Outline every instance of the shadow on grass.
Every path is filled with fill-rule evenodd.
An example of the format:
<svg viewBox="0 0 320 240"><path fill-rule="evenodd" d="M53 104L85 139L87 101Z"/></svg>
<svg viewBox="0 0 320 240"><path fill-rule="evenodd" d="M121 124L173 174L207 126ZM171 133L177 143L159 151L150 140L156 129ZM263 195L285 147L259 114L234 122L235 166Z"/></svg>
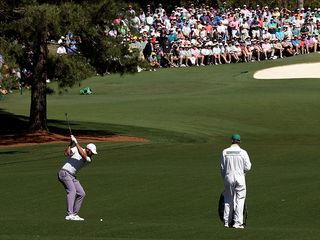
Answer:
<svg viewBox="0 0 320 240"><path fill-rule="evenodd" d="M120 135L145 138L151 141L164 142L181 142L185 143L198 142L207 142L208 138L182 132L170 131L163 129L151 128L147 128L140 126L122 125L106 123L86 122L81 122L71 121L70 125L73 135L77 136L82 135L101 137L108 137ZM18 136L23 136L29 133L28 129L29 125L28 123L29 119L28 117L17 115L10 113L5 110L0 108L0 117L1 121L0 128L0 146L2 141L9 137L14 138ZM67 122L64 120L48 120L48 124L49 132L55 134L69 136L70 134Z"/></svg>
<svg viewBox="0 0 320 240"><path fill-rule="evenodd" d="M2 135L15 134L19 134L22 132L26 132L26 131L28 128L28 118L21 116L15 115L5 111L6 110L0 109L0 117L1 121L0 128L0 136Z"/></svg>
<svg viewBox="0 0 320 240"><path fill-rule="evenodd" d="M1 121L0 128L0 137L11 135L21 135L29 133L29 118L24 116L15 115L4 110L0 108L0 117ZM104 136L112 136L117 135L123 133L100 129L94 129L94 123L90 124L82 123L72 123L71 121L70 126L74 135L81 135ZM48 120L48 124L49 132L51 133L63 135L70 135L68 127L66 121L52 120Z"/></svg>

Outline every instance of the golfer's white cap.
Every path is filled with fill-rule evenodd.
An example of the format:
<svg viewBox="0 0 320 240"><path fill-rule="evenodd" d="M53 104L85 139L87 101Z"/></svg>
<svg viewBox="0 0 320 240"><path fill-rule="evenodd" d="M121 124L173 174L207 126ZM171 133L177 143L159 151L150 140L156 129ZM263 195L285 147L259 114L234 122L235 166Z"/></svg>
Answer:
<svg viewBox="0 0 320 240"><path fill-rule="evenodd" d="M97 154L97 152L95 144L91 143L87 145L86 148L88 148L93 154Z"/></svg>

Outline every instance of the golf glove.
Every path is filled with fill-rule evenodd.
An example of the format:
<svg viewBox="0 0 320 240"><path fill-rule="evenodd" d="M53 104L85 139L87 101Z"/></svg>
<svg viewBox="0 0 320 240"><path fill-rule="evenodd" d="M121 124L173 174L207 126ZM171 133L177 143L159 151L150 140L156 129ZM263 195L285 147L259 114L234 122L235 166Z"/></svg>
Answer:
<svg viewBox="0 0 320 240"><path fill-rule="evenodd" d="M78 143L76 137L75 139L74 135L71 135L71 141L75 143L76 145Z"/></svg>

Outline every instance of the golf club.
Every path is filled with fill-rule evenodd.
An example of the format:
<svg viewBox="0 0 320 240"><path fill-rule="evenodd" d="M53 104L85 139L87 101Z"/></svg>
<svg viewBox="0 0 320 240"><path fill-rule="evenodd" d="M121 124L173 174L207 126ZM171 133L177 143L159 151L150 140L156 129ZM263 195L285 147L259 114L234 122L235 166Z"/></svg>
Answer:
<svg viewBox="0 0 320 240"><path fill-rule="evenodd" d="M68 126L70 134L71 135L73 135L71 129L68 118L68 113L65 113L65 115Z"/></svg>

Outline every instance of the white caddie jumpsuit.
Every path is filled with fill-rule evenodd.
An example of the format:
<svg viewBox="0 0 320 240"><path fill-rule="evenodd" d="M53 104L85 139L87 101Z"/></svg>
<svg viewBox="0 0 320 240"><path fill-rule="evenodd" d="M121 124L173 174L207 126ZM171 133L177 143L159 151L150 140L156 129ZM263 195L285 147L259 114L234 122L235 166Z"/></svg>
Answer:
<svg viewBox="0 0 320 240"><path fill-rule="evenodd" d="M224 188L225 186L224 195L225 202L224 209L224 223L229 224L233 219L235 224L243 225L243 212L246 194L246 190L245 173L251 169L251 163L248 154L245 150L241 149L238 144L233 144L228 148L224 149L222 153L220 162L221 172L224 182Z"/></svg>

